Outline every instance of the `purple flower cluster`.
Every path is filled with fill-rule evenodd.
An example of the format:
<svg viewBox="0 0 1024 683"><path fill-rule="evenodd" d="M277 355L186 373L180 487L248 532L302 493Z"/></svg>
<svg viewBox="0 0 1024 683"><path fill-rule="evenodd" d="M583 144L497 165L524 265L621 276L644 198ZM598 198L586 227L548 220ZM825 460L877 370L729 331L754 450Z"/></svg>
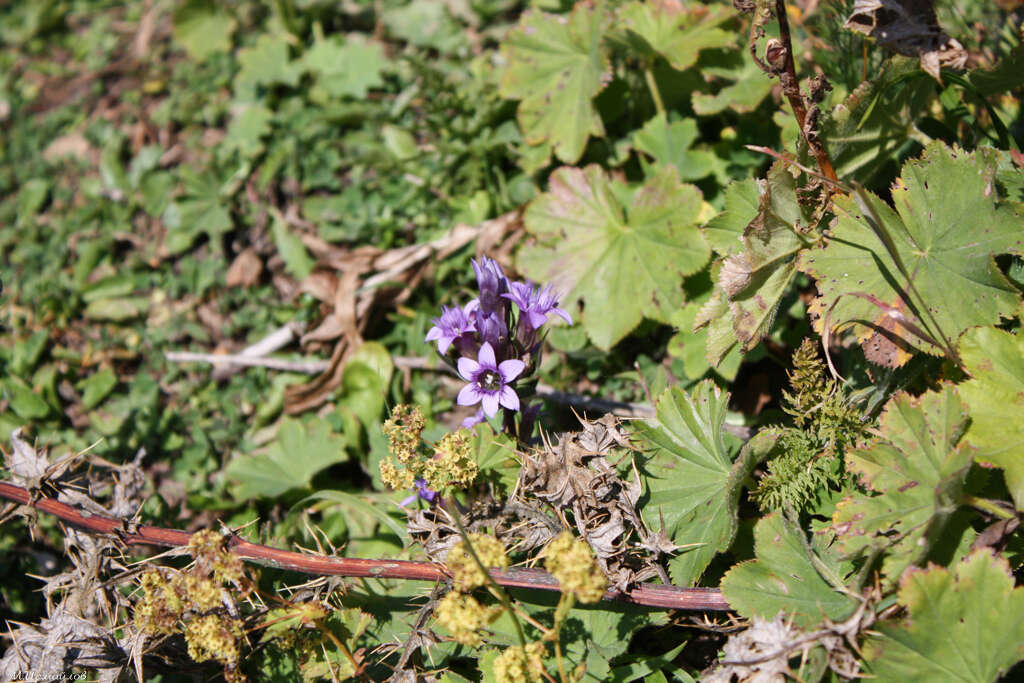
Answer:
<svg viewBox="0 0 1024 683"><path fill-rule="evenodd" d="M514 387L516 381L530 374L536 367L540 341L538 331L547 321L549 315L555 314L571 325L573 321L567 312L558 307L558 299L549 285L542 289L529 282L509 281L496 261L483 256L479 262L472 260L480 295L461 308L443 306L441 317L432 319L433 326L426 335L426 342L436 341L438 351L458 372L467 383L458 394L457 403L464 406L482 405L474 416L462 423L468 427L497 414L499 407L514 412L520 410L520 398Z"/></svg>

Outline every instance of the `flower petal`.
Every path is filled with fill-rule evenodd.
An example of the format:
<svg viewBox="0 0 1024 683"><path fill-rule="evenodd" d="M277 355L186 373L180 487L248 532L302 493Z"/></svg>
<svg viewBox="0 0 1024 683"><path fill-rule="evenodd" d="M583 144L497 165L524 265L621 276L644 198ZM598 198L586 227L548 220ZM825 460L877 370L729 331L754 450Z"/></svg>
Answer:
<svg viewBox="0 0 1024 683"><path fill-rule="evenodd" d="M494 350L489 342L484 342L480 349L478 356L479 366L488 369L496 369L496 359Z"/></svg>
<svg viewBox="0 0 1024 683"><path fill-rule="evenodd" d="M547 321L547 313L536 310L531 310L526 313L526 318L531 328L538 329Z"/></svg>
<svg viewBox="0 0 1024 683"><path fill-rule="evenodd" d="M430 329L425 337L425 341L428 342L433 341L440 338L444 334L440 327L436 326Z"/></svg>
<svg viewBox="0 0 1024 683"><path fill-rule="evenodd" d="M484 421L484 414L482 409L478 409L475 414L464 419L460 425L462 428L471 429L476 425Z"/></svg>
<svg viewBox="0 0 1024 683"><path fill-rule="evenodd" d="M475 404L480 402L482 398L486 398L486 394L480 391L476 384L471 383L463 387L460 391L457 397L457 404L465 406L475 405Z"/></svg>
<svg viewBox="0 0 1024 683"><path fill-rule="evenodd" d="M552 312L559 316L564 320L570 325L574 324L571 317L565 310L558 308L553 308L551 312Z"/></svg>
<svg viewBox="0 0 1024 683"><path fill-rule="evenodd" d="M498 392L478 392L482 394L482 408L487 417L492 418L496 415L499 404Z"/></svg>
<svg viewBox="0 0 1024 683"><path fill-rule="evenodd" d="M480 365L473 359L463 357L458 359L457 364L459 375L465 380L471 382L475 381L476 376L480 370Z"/></svg>
<svg viewBox="0 0 1024 683"><path fill-rule="evenodd" d="M498 367L498 372L501 377L503 383L510 382L516 378L523 372L526 367L526 363L517 359L509 359L501 363Z"/></svg>
<svg viewBox="0 0 1024 683"><path fill-rule="evenodd" d="M501 405L510 410L515 411L519 410L520 404L517 394L510 386L503 386L499 393L499 401Z"/></svg>

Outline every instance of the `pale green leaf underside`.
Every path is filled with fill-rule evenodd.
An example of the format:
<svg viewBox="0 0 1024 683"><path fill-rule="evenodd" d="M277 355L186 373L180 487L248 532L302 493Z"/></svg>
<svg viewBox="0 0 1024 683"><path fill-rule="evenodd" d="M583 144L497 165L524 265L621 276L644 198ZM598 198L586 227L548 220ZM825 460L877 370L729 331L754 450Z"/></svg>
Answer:
<svg viewBox="0 0 1024 683"><path fill-rule="evenodd" d="M608 349L631 331L646 316L665 322L683 304L682 279L705 265L711 251L696 226L702 199L696 187L679 183L674 167L665 167L636 191L629 206L622 205L607 174L595 164L582 169L563 167L551 175L549 191L534 201L527 209L524 218L527 230L538 240L520 251L518 265L523 272L535 280L552 284L557 291L564 293L563 302L569 307L582 300L584 307L581 319L584 328L597 347Z"/></svg>
<svg viewBox="0 0 1024 683"><path fill-rule="evenodd" d="M826 248L804 252L799 267L816 278L820 296L812 307L822 314L816 323L820 332L829 309L833 325L857 320L863 324L880 321L884 313L873 303L850 294L863 292L891 306L901 306L917 325L939 340L942 334L953 341L968 327L997 323L1001 317L1012 315L1021 299L1018 291L1000 274L992 256L1009 252L1020 253L1024 244L1024 219L1005 206L997 206L990 170L977 155L969 155L938 144L929 147L921 159L907 162L892 192L895 212L880 199L869 196L918 292L926 303L928 315L921 310L921 301L907 292L906 279L868 223L872 220L849 197L835 200L838 218ZM935 354L938 349L898 325L894 333L909 346Z"/></svg>
<svg viewBox="0 0 1024 683"><path fill-rule="evenodd" d="M933 566L929 569L910 572L903 581L899 593L899 602L909 610L903 623L882 623L873 628L882 635L868 638L863 651L871 673L880 681L969 681L986 682L995 681L1009 668L1024 657L1024 588L1016 588L1006 560L992 556L987 549L975 552L954 567L952 572L943 567Z"/></svg>
<svg viewBox="0 0 1024 683"><path fill-rule="evenodd" d="M567 18L541 12L531 11L524 14L518 26L510 32L502 44L502 51L508 62L500 87L502 97L519 100L518 119L526 142L531 145L550 143L559 159L566 163L575 163L581 155L590 135L602 136L605 130L591 100L604 86L610 77L609 63L601 46L604 18L602 10L579 2Z"/></svg>
<svg viewBox="0 0 1024 683"><path fill-rule="evenodd" d="M806 544L799 536L804 531L788 522L781 513L773 513L758 522L754 531L756 560L738 565L727 573L721 584L723 594L731 607L747 618L757 616L769 620L782 611L799 626L810 626L820 623L823 617L840 620L848 616L856 604L852 598L834 590L815 568Z"/></svg>
<svg viewBox="0 0 1024 683"><path fill-rule="evenodd" d="M965 439L978 449L976 459L1003 468L1007 486L1019 509L1024 507L1024 342L1019 335L989 327L969 330L961 339L960 352L965 368L972 378L959 386L960 394L970 408L971 422Z"/></svg>

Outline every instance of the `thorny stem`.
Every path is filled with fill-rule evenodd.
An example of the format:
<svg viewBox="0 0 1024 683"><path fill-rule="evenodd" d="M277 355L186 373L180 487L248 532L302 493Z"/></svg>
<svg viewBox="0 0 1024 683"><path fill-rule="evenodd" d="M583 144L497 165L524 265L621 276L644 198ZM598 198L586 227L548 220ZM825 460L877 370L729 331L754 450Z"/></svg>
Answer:
<svg viewBox="0 0 1024 683"><path fill-rule="evenodd" d="M521 623L509 597L506 591L495 580L491 575L489 568L482 563L462 523L457 510L453 513L449 512L449 515L453 520L468 552L484 576L489 590L500 603L512 619L520 645L525 650L527 643ZM443 503L443 499L439 501L440 506L447 510Z"/></svg>
<svg viewBox="0 0 1024 683"><path fill-rule="evenodd" d="M657 113L662 116L666 116L666 110L649 60L645 65L644 72L645 80L655 105Z"/></svg>
<svg viewBox="0 0 1024 683"><path fill-rule="evenodd" d="M785 0L776 0L776 15L779 26L780 40L785 51L783 67L778 72L783 91L789 102L802 134L817 162L822 174L834 182L838 181L833 165L822 143L813 136L808 134L807 124L807 110L799 85L795 69L791 36L785 4Z"/></svg>
<svg viewBox="0 0 1024 683"><path fill-rule="evenodd" d="M337 576L419 580L437 582L448 578L443 569L434 563L387 559L345 558L287 551L246 541L228 530L226 546L235 556L247 561L315 576ZM0 481L0 498L50 514L79 529L92 534L114 536L123 544L176 548L188 547L192 534L181 530L143 525L88 512L9 483ZM628 591L608 590L603 598L654 608L699 611L723 612L731 610L718 589L642 584ZM552 591L561 591L559 584L549 573L534 569L516 569L502 571L494 570L489 573L496 583L505 587Z"/></svg>

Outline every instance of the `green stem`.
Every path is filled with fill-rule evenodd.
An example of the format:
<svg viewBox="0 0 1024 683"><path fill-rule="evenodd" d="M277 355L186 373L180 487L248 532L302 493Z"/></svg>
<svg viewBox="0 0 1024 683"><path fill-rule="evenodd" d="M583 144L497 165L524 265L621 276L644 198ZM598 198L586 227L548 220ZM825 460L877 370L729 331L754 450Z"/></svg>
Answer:
<svg viewBox="0 0 1024 683"><path fill-rule="evenodd" d="M986 512L1001 519L1010 519L1016 516L1013 512L1007 510L994 501L969 495L965 495L962 499L963 503L974 507L984 512Z"/></svg>
<svg viewBox="0 0 1024 683"><path fill-rule="evenodd" d="M560 644L560 631L565 619L575 603L574 594L570 592L563 592L555 612L554 619L554 623L552 629L555 653L560 679L564 683L568 680L565 673L562 654Z"/></svg>
<svg viewBox="0 0 1024 683"><path fill-rule="evenodd" d="M483 574L488 588L492 594L502 605L513 621L517 637L525 652L527 643L523 629L518 617L515 612L508 594L494 579L490 574L488 568L484 566L470 540L456 509L453 514L450 510L449 515L454 521L460 536L465 544L467 551ZM442 501L440 505L447 510Z"/></svg>
<svg viewBox="0 0 1024 683"><path fill-rule="evenodd" d="M644 73L645 80L649 89L657 111L661 116L666 116L666 110L655 78L649 61L645 66Z"/></svg>

